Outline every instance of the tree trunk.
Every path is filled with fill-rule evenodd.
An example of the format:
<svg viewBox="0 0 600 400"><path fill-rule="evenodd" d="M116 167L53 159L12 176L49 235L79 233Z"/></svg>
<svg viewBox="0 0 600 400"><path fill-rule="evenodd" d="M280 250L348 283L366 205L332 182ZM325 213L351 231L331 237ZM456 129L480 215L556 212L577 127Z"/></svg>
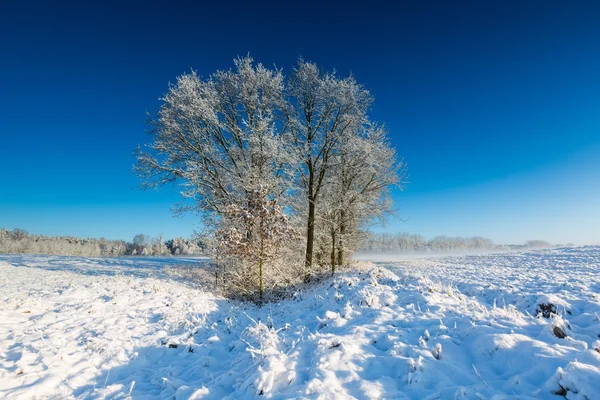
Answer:
<svg viewBox="0 0 600 400"><path fill-rule="evenodd" d="M215 288L218 288L218 279L219 273L218 275L219 269L219 254L218 247L216 251L215 264Z"/></svg>
<svg viewBox="0 0 600 400"><path fill-rule="evenodd" d="M315 226L315 203L312 194L312 189L309 189L309 206L307 224L307 237L306 246L305 269L305 282L309 279L311 270L312 272L313 258L314 234Z"/></svg>
<svg viewBox="0 0 600 400"><path fill-rule="evenodd" d="M263 278L262 274L263 266L263 262L262 257L259 262L259 295L261 302L263 298Z"/></svg>
<svg viewBox="0 0 600 400"><path fill-rule="evenodd" d="M342 222L340 228L340 244L338 250L338 265L342 266L343 265L345 264L345 260L344 245L343 241L344 235L346 232L346 226L344 222ZM342 221L343 221L344 215L345 214L342 210Z"/></svg>
<svg viewBox="0 0 600 400"><path fill-rule="evenodd" d="M263 265L264 245L264 240L261 238L260 256L259 261L259 296L262 303L263 295Z"/></svg>
<svg viewBox="0 0 600 400"><path fill-rule="evenodd" d="M336 260L336 240L335 229L333 229L331 233L332 245L331 255L331 259L332 275L335 274Z"/></svg>

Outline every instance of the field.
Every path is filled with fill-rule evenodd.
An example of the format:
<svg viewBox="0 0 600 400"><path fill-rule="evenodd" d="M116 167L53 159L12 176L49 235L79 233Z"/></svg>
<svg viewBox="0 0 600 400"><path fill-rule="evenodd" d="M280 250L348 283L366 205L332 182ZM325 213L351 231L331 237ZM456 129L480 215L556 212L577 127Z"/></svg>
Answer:
<svg viewBox="0 0 600 400"><path fill-rule="evenodd" d="M478 256L464 256L364 263L355 271L345 272L313 288L299 290L293 299L261 307L230 301L213 294L213 278L203 259L99 259L39 256L0 256L0 398L39 399L127 399L282 398L489 399L600 399L600 246Z"/></svg>

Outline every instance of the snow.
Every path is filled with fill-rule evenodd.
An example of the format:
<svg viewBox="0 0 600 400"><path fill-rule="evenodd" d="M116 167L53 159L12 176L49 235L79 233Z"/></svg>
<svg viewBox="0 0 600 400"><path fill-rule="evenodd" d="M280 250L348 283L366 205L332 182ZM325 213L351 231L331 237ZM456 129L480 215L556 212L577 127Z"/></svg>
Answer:
<svg viewBox="0 0 600 400"><path fill-rule="evenodd" d="M0 256L0 398L38 399L145 399L296 398L495 399L600 399L600 247L580 247L530 252L363 263L357 271L344 272L314 288L299 290L293 299L261 307L227 300L213 293L211 276L202 259L101 259L37 256ZM546 319L540 305L554 306ZM567 335L562 340L554 334L557 326Z"/></svg>

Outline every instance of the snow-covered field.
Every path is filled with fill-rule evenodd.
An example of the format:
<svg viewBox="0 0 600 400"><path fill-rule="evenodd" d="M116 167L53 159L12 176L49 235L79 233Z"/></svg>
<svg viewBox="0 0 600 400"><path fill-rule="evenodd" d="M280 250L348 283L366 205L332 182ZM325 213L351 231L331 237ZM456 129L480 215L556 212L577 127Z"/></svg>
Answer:
<svg viewBox="0 0 600 400"><path fill-rule="evenodd" d="M364 266L358 271L344 273L287 301L259 307L227 301L211 293L212 278L199 259L93 259L60 257L0 256L0 398L44 399L147 398L265 398L508 399L600 399L600 246L532 252L384 262Z"/></svg>

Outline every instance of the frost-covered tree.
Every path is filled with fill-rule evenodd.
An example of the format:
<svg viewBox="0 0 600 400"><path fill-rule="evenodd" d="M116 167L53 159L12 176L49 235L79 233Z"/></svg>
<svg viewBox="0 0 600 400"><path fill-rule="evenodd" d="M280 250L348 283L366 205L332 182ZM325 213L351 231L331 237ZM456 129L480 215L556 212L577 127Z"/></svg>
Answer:
<svg viewBox="0 0 600 400"><path fill-rule="evenodd" d="M61 255L84 256L118 256L126 253L126 245L124 241L102 239L86 239L69 236L47 236L34 234L30 234L23 230L19 229L10 230L0 229L0 253L29 254L46 254Z"/></svg>
<svg viewBox="0 0 600 400"><path fill-rule="evenodd" d="M347 251L358 248L363 237L361 230L377 218L381 219L391 212L392 203L388 195L389 189L403 181L405 168L402 162L398 162L394 148L390 145L384 127L360 125L358 131L341 139L338 150L332 157L332 164L324 194L322 212L325 226L330 236L332 274L337 265L344 265Z"/></svg>
<svg viewBox="0 0 600 400"><path fill-rule="evenodd" d="M253 242L255 225L239 224L239 217L232 210L247 210L253 207L254 195L258 190L270 201L275 201L290 223L305 234L304 249L292 244L281 249L293 255L287 263L296 265L298 271L287 270L284 275L309 277L320 267L322 256L316 266L314 262L315 236L319 236L319 246L323 247L322 232L328 225L336 236L331 243L339 263L343 263L347 252L356 249L361 226L389 210L385 200L385 186L398 182L395 154L385 139L385 131L369 120L367 112L372 102L371 94L352 77L340 77L334 72L324 72L314 64L300 59L287 79L279 69L270 69L255 63L250 57L236 58L234 70L217 72L203 79L194 71L180 76L163 97L160 109L151 119L152 143L137 151L138 162L135 168L146 188L171 183L178 185L182 198L178 211L193 209L201 213L206 225L216 231L232 233L232 228L241 239L235 243Z"/></svg>
<svg viewBox="0 0 600 400"><path fill-rule="evenodd" d="M241 268L227 271L229 285L233 285L241 293L251 291L252 287L258 286L259 297L262 301L264 288L264 268L270 264L278 253L281 247L286 245L297 237L297 233L290 224L287 217L279 206L277 199L269 199L267 189L260 188L251 192L246 206L242 207L236 204L231 204L225 211L227 226L217 232L217 236L224 255L235 257L233 263L242 263ZM271 280L275 285L279 277L274 274L268 274Z"/></svg>
<svg viewBox="0 0 600 400"><path fill-rule="evenodd" d="M250 57L235 59L235 70L219 71L203 80L195 71L179 76L176 82L163 97L160 109L151 120L152 142L143 149L139 149L136 170L146 187L154 187L171 182L178 183L183 200L178 210L192 209L202 212L208 223L223 217L230 204L245 205L249 194L260 186L273 196L282 196L287 190L286 176L289 159L287 152L286 125L282 112L284 83L281 71L268 69L260 64L255 65ZM185 200L194 201L192 205Z"/></svg>
<svg viewBox="0 0 600 400"><path fill-rule="evenodd" d="M150 236L141 233L134 236L132 243L133 247L132 255L149 255L149 249L148 249L151 245L152 240Z"/></svg>
<svg viewBox="0 0 600 400"><path fill-rule="evenodd" d="M290 98L287 109L288 122L293 138L293 143L298 161L300 183L307 203L305 268L308 274L312 269L317 215L316 211L320 196L326 184L326 179L339 146L345 137L351 136L360 130L361 125L368 123L367 111L372 102L371 94L351 76L344 78L339 77L333 72L329 73L321 70L316 64L300 59L289 80L288 91Z"/></svg>
<svg viewBox="0 0 600 400"><path fill-rule="evenodd" d="M162 234L152 240L152 254L155 255L160 255L160 256L169 254L168 253L168 249L163 240Z"/></svg>
<svg viewBox="0 0 600 400"><path fill-rule="evenodd" d="M179 237L167 241L165 244L170 254L175 255L188 255L201 254L203 248L199 245L198 241L186 239Z"/></svg>

